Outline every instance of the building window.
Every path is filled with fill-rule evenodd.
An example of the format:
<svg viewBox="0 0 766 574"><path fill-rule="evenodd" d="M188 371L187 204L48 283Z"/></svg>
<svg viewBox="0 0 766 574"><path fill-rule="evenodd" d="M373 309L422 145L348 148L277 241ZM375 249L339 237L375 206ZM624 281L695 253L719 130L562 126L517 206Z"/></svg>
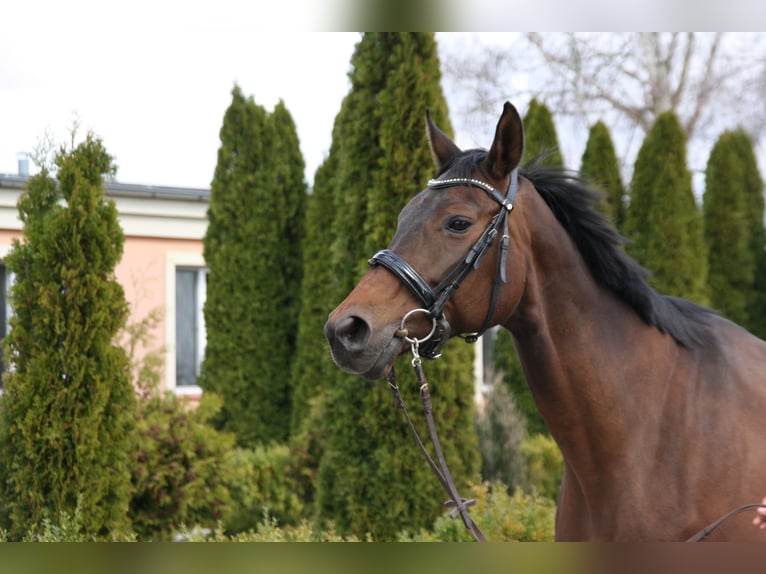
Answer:
<svg viewBox="0 0 766 574"><path fill-rule="evenodd" d="M202 392L197 383L206 343L206 334L203 311L206 294L207 271L201 254L185 253L171 253L167 255L166 272L166 299L167 303L166 324L167 357L166 364L166 388L173 390L177 393L194 395Z"/></svg>
<svg viewBox="0 0 766 574"><path fill-rule="evenodd" d="M178 268L176 274L176 387L183 387L196 386L204 353L206 338L204 323L203 308L206 290L206 269L190 269Z"/></svg>

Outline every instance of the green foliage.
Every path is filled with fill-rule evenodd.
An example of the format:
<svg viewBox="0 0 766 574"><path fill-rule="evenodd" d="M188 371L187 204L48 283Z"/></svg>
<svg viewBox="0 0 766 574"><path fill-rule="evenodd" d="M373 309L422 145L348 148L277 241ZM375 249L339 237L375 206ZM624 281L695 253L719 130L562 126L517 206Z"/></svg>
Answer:
<svg viewBox="0 0 766 574"><path fill-rule="evenodd" d="M522 456L521 445L526 433L526 420L517 407L507 384L496 384L487 400L483 411L477 416L477 432L479 439L479 446L482 457L482 477L485 481L505 483L511 489L521 482L523 476L524 460Z"/></svg>
<svg viewBox="0 0 766 574"><path fill-rule="evenodd" d="M526 113L523 119L525 134L525 150L522 165L528 161L539 156L544 156L542 164L560 166L564 165L564 160L560 152L558 139L552 115L548 107L544 104L533 98L530 102Z"/></svg>
<svg viewBox="0 0 766 574"><path fill-rule="evenodd" d="M728 318L742 325L746 324L748 319L747 306L749 293L753 286L755 266L754 254L750 249L751 228L746 224L750 206L746 204L744 158L740 156L737 141L739 137L748 137L743 133L725 132L718 140L712 150L707 164L705 193L703 199L703 210L708 252L710 297L712 306Z"/></svg>
<svg viewBox="0 0 766 574"><path fill-rule="evenodd" d="M236 468L230 455L234 442L234 436L217 430L208 422L220 408L220 400L213 393L205 393L198 406L193 407L171 392L145 398L140 402L137 426L138 436L137 456L132 473L134 492L130 507L130 511L133 527L142 540L167 540L180 525L187 524L214 526L218 521L228 519L233 503L229 490Z"/></svg>
<svg viewBox="0 0 766 574"><path fill-rule="evenodd" d="M73 513L61 511L52 518L44 518L39 525L32 525L23 538L22 542L137 542L136 534L130 530L113 530L104 535L98 536L88 531L82 512L82 507L78 504Z"/></svg>
<svg viewBox="0 0 766 574"><path fill-rule="evenodd" d="M133 458L132 439L135 415L135 395L129 379L128 356L114 341L127 316L128 308L121 285L114 276L114 268L121 258L124 239L114 204L104 197L103 175L114 173L113 162L100 140L89 133L84 141L71 149L61 148L56 156L58 186L47 167L31 179L19 201L19 214L24 226L24 242L16 241L4 262L17 278L11 293L13 315L4 355L12 368L7 371L0 411L0 453L3 459L0 481L4 523L13 539L23 536L32 526L80 507L83 529L89 536L100 536L127 525L127 511L131 492L130 465Z"/></svg>
<svg viewBox="0 0 766 574"><path fill-rule="evenodd" d="M439 85L440 75L433 34L407 33L370 33L363 35L352 58L351 86L335 125L330 161L335 169L335 213L330 263L334 277L332 299L336 304L349 293L366 269L366 261L374 251L385 246L394 233L397 213L433 174L433 162L429 154L424 124L426 105L437 123L449 130L445 101ZM416 447L385 383L368 383L337 371L327 389L325 408L326 441L319 469L317 501L320 523L333 522L342 534L370 535L377 540L392 540L405 525L416 527L429 525L438 514L444 495ZM426 365L432 388L435 417L442 432L443 445L451 469L459 486L478 475L479 459L473 420L471 350L460 341L448 344L441 360ZM399 372L410 374L408 363L398 363ZM405 392L405 399L418 400Z"/></svg>
<svg viewBox="0 0 766 574"><path fill-rule="evenodd" d="M304 513L308 515L315 514L315 501L318 484L319 468L327 440L326 393L321 393L313 396L308 405L308 413L301 423L300 427L291 437L289 442L291 466L291 473L298 496L304 506Z"/></svg>
<svg viewBox="0 0 766 574"><path fill-rule="evenodd" d="M553 500L557 499L560 485L563 474L563 457L557 445L552 437L544 435L533 435L526 438L521 444L521 451L524 461L524 479L521 485L525 492L535 493Z"/></svg>
<svg viewBox="0 0 766 574"><path fill-rule="evenodd" d="M335 270L328 263L329 247L335 238L331 224L336 214L334 203L339 144L338 123L337 118L331 151L315 175L313 191L307 200L306 235L303 253L303 275L300 304L302 310L298 322L296 354L291 369L291 384L293 391L291 421L291 432L293 436L306 432L318 435L321 431L305 427L310 414L312 400L320 396L337 374L337 369L331 359L327 341L323 333L323 325L335 304L337 290Z"/></svg>
<svg viewBox="0 0 766 574"><path fill-rule="evenodd" d="M528 542L553 541L556 506L551 499L532 494L525 494L518 490L511 496L505 484L499 482L485 483L473 486L471 495L476 501L476 505L470 508L470 515L490 542L504 542L517 541ZM413 535L404 530L398 537L399 541L425 542L429 541L452 542L468 542L474 540L459 518L453 519L446 514L436 519L431 530L422 529Z"/></svg>
<svg viewBox="0 0 766 574"><path fill-rule="evenodd" d="M760 173L751 138L742 130L736 130L731 145L740 161L740 171L729 185L741 185L744 197L744 224L748 230L748 242L747 249L751 255L753 270L753 283L746 293L746 318L744 326L759 337L766 339L766 231L764 227L764 183Z"/></svg>
<svg viewBox="0 0 766 574"><path fill-rule="evenodd" d="M290 364L294 353L299 301L300 255L306 185L303 179L304 164L292 120L281 103L271 115L235 87L232 93L232 103L225 113L220 134L221 141L208 214L209 224L204 240L204 256L210 270L204 312L207 331L207 345L199 383L206 390L222 396L223 408L215 420L219 428L234 432L240 445L253 446L259 443L282 442L287 439L290 423Z"/></svg>
<svg viewBox="0 0 766 574"><path fill-rule="evenodd" d="M492 352L492 360L495 371L501 379L502 384L506 385L512 394L516 406L525 419L528 433L533 434L543 433L548 434L548 430L540 414L528 385L510 332L502 328L498 329Z"/></svg>
<svg viewBox="0 0 766 574"><path fill-rule="evenodd" d="M227 532L236 533L257 529L264 514L281 524L299 524L302 518L303 506L296 481L290 449L287 445L273 444L268 446L259 446L254 449L235 449L230 455L233 476L230 480L229 488L236 505L231 516L225 522Z"/></svg>
<svg viewBox="0 0 766 574"><path fill-rule="evenodd" d="M298 525L280 525L275 518L265 511L258 523L254 528L247 531L229 535L221 523L217 528L211 531L185 527L179 530L176 537L179 541L195 542L349 542L372 541L367 537L360 539L354 536L341 536L331 523L325 530L316 530L307 520L302 520Z"/></svg>
<svg viewBox="0 0 766 574"><path fill-rule="evenodd" d="M686 137L675 114L668 112L660 115L644 141L636 161L631 186L631 197L626 222L626 232L630 241L627 251L652 272L651 284L660 292L686 298L705 305L708 301L707 286L707 255L703 235L703 221L692 192L691 176L686 164Z"/></svg>
<svg viewBox="0 0 766 574"><path fill-rule="evenodd" d="M604 192L604 200L600 204L601 211L611 218L619 230L623 226L625 215L625 191L621 176L615 148L608 128L603 122L599 121L591 127L586 145L581 161L580 173L594 183L594 187Z"/></svg>

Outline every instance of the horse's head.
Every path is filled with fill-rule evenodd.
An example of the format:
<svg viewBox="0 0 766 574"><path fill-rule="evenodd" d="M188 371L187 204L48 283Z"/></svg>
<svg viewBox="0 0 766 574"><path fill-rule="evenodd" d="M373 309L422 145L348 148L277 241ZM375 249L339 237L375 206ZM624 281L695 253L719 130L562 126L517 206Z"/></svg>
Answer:
<svg viewBox="0 0 766 574"><path fill-rule="evenodd" d="M371 268L348 296L329 316L325 329L335 363L342 369L369 379L382 378L387 374L397 356L409 348L411 339L423 340L424 356L434 355L449 336L464 333L478 333L505 320L513 311L523 289L524 269L514 236L523 232L514 225L511 211L520 182L517 171L523 150L523 124L517 111L510 103L506 103L489 151L479 150L463 151L426 116L427 131L437 169L437 179L412 199L399 215L397 231L388 248L371 258ZM409 314L414 308L426 311Z"/></svg>

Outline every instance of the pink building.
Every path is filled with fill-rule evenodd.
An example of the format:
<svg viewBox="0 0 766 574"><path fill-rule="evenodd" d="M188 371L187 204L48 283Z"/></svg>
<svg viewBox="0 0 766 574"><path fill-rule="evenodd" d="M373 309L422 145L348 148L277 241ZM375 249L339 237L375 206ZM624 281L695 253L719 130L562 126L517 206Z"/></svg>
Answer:
<svg viewBox="0 0 766 574"><path fill-rule="evenodd" d="M154 332L152 348L162 348L165 354L162 387L197 400L201 392L196 380L205 345L205 331L202 310L205 294L206 268L202 253L202 241L207 225L207 211L210 193L208 189L194 189L113 183L106 183L107 196L115 201L125 238L123 259L115 271L124 288L126 297L131 307L131 320L139 320L154 309L161 309L162 320ZM13 237L21 237L21 225L16 206L27 180L27 175L0 174L0 292L3 300L0 306L0 337L6 336L9 311L6 292L12 280L1 260L9 251Z"/></svg>

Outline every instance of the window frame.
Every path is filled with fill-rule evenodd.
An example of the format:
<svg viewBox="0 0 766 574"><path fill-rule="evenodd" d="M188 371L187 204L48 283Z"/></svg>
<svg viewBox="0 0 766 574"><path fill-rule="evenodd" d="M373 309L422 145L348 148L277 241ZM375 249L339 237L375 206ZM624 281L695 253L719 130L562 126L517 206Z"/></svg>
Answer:
<svg viewBox="0 0 766 574"><path fill-rule="evenodd" d="M204 278L209 272L201 253L171 252L166 255L165 283L166 287L166 310L165 333L166 346L165 385L166 390L172 391L179 395L187 395L198 396L202 394L202 388L198 385L177 385L177 376L176 361L177 357L176 342L176 319L177 313L176 290L176 270L197 270ZM203 310L206 293L206 281L197 281L197 323L198 327L197 342L201 355L199 359L200 365L204 354L204 350L206 343L206 331Z"/></svg>

